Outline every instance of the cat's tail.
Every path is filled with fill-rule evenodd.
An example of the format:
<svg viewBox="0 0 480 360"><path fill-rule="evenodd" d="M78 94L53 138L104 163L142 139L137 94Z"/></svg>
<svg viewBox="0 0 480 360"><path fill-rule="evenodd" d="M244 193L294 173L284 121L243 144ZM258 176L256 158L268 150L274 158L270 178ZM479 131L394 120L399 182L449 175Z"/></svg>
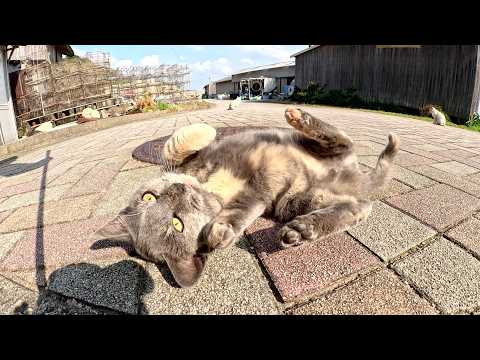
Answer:
<svg viewBox="0 0 480 360"><path fill-rule="evenodd" d="M375 191L384 186L391 180L391 176L393 161L400 148L400 139L396 134L390 133L388 137L388 144L379 156L376 166L369 174L370 181L369 182L369 192Z"/></svg>

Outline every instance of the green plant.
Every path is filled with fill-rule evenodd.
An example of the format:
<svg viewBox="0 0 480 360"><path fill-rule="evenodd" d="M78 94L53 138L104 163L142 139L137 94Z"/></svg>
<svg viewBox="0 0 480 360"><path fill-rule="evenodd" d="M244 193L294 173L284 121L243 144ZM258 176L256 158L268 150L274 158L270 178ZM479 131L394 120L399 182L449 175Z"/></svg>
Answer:
<svg viewBox="0 0 480 360"><path fill-rule="evenodd" d="M320 86L314 83L310 83L306 89L302 90L295 88L294 94L292 96L292 100L312 104L321 104L337 106L352 107L359 107L364 104L358 94L356 89L351 88L347 89L336 89L326 90L326 85Z"/></svg>
<svg viewBox="0 0 480 360"><path fill-rule="evenodd" d="M167 103L161 102L157 102L156 105L157 110L160 110L161 111L169 109L171 106L172 105Z"/></svg>
<svg viewBox="0 0 480 360"><path fill-rule="evenodd" d="M466 122L466 125L470 127L480 127L480 113L476 112L475 112L471 118Z"/></svg>

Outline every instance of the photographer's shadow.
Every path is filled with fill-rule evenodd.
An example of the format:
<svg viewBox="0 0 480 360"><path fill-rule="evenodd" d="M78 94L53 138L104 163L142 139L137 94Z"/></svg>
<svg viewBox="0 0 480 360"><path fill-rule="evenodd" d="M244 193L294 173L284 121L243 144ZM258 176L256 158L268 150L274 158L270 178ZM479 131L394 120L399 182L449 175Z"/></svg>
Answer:
<svg viewBox="0 0 480 360"><path fill-rule="evenodd" d="M141 256L137 254L132 246L120 240L110 239L101 239L92 244L90 248L91 250L95 250L112 247L122 247L127 253L131 257L136 258L140 260L145 260ZM176 288L180 288L180 287L175 280L168 267L165 262L158 264L154 264L166 282L171 286Z"/></svg>
<svg viewBox="0 0 480 360"><path fill-rule="evenodd" d="M37 301L37 307L42 309L42 302L49 301L48 294L52 292L68 298L74 299L98 309L106 309L125 314L147 314L148 312L143 301L143 297L154 289L154 283L150 275L138 262L131 260L123 260L116 263L103 267L94 264L86 263L71 264L56 270L49 276L48 285ZM69 313L69 309L65 309L64 313ZM71 309L74 314L75 309Z"/></svg>

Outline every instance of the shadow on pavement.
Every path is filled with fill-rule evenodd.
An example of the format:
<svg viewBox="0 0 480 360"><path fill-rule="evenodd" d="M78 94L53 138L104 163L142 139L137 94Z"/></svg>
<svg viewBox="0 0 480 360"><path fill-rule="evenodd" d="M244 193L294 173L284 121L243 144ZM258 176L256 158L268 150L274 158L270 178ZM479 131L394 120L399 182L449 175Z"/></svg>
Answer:
<svg viewBox="0 0 480 360"><path fill-rule="evenodd" d="M34 170L42 167L46 167L48 164L48 162L53 159L50 156L50 151L47 151L47 156L43 159L33 163L21 163L11 164L19 157L15 156L0 161L0 177L9 177L14 176Z"/></svg>
<svg viewBox="0 0 480 360"><path fill-rule="evenodd" d="M136 253L132 246L124 241L112 239L102 239L97 241L91 245L90 249L95 250L111 247L121 247L127 252L129 256L143 260L145 260ZM158 270L161 274L164 279L170 286L178 288L180 287L176 282L166 264L165 262L161 264L155 264Z"/></svg>
<svg viewBox="0 0 480 360"><path fill-rule="evenodd" d="M49 276L48 285L45 290L38 296L36 314L69 314L73 315L96 314L117 314L121 313L132 314L149 314L142 300L145 295L153 290L154 282L143 266L132 260L124 260L105 267L101 267L95 264L85 263L72 264L58 269Z"/></svg>
<svg viewBox="0 0 480 360"><path fill-rule="evenodd" d="M86 263L72 264L58 269L51 274L47 282L45 270L44 235L44 209L46 180L49 162L51 158L49 149L44 159L36 163L43 167L37 214L35 254L36 270L36 284L38 291L36 314L93 314L126 313L133 314L148 313L142 301L143 296L153 290L153 280L143 267L138 263L132 260L124 260L103 268L97 265ZM18 314L26 312L28 304L23 303L16 307L14 312Z"/></svg>
<svg viewBox="0 0 480 360"><path fill-rule="evenodd" d="M254 246L257 253L260 254L270 255L279 251L284 250L280 247L280 243L276 239L278 232L284 224L279 223L275 223L274 225L268 228L257 230L253 232L248 234L247 236L251 244Z"/></svg>

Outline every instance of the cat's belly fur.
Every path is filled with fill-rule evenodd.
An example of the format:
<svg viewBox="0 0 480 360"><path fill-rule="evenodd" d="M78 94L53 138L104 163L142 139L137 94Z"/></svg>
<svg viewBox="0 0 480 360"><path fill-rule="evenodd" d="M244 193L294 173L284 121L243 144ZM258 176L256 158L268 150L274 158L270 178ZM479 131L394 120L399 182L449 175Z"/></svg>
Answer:
<svg viewBox="0 0 480 360"><path fill-rule="evenodd" d="M284 202L286 198L293 197L300 193L306 192L325 178L331 169L339 170L357 168L356 156L352 153L342 157L318 157L299 146L288 136L280 135L280 141L260 141L253 139L239 137L238 141L226 141L215 144L201 153L185 167L185 173L196 177L204 189L217 195L222 198L224 205L237 200L247 197L259 199L267 205L267 211L272 211L278 201ZM326 187L325 192L330 192Z"/></svg>

